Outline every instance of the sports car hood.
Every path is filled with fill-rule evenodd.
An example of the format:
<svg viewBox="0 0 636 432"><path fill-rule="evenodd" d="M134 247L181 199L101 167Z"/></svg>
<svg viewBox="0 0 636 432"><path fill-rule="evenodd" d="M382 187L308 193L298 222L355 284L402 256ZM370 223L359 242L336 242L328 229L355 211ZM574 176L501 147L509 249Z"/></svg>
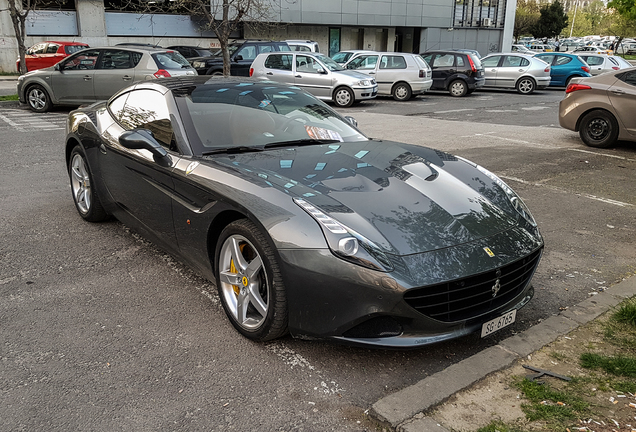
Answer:
<svg viewBox="0 0 636 432"><path fill-rule="evenodd" d="M234 170L260 187L273 187L290 196L290 204L294 197L306 200L343 224L372 241L388 253L406 255L446 248L488 237L518 224L518 218L501 189L490 179L466 161L440 151L418 146L371 140L367 141L304 146L226 156L215 156L214 161Z"/></svg>

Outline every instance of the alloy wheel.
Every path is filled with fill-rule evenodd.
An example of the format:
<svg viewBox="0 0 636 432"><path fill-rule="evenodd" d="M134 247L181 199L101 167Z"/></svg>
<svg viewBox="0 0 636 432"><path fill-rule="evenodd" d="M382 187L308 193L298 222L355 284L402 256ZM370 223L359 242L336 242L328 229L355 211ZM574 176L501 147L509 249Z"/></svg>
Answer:
<svg viewBox="0 0 636 432"><path fill-rule="evenodd" d="M86 168L84 160L81 155L75 154L71 162L71 185L74 198L80 212L85 214L89 212L91 208L92 201L90 177Z"/></svg>

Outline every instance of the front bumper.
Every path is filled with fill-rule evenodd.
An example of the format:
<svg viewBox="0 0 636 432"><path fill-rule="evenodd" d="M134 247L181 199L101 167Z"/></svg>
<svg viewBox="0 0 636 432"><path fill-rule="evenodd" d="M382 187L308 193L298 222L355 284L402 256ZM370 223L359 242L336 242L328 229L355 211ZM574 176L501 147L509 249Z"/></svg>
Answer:
<svg viewBox="0 0 636 432"><path fill-rule="evenodd" d="M355 100L365 100L372 99L376 97L378 92L378 88L377 84L373 86L363 87L355 87L353 88L355 95Z"/></svg>
<svg viewBox="0 0 636 432"><path fill-rule="evenodd" d="M531 279L539 261L543 245L541 238L520 228L516 228L492 237L452 248L405 257L395 257L396 271L385 273L364 268L336 257L327 249L280 249L281 267L285 280L289 313L289 329L292 336L307 339L332 339L358 345L394 348L412 348L459 337L479 330L482 324L509 311L525 306L534 295ZM413 306L413 301L404 297L408 294L421 293L436 285L457 283L468 278L482 277L528 257L534 256L532 268L527 270L524 282L491 307L487 305L471 316L463 319L451 315L437 319ZM496 256L490 259L483 249L488 246L496 249ZM488 291L495 281L487 282Z"/></svg>

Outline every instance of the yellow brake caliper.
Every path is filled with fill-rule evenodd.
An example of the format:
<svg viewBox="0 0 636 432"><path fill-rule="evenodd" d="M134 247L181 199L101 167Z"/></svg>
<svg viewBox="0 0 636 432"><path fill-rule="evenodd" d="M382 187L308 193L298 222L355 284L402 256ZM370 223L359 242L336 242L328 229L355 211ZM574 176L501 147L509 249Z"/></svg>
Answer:
<svg viewBox="0 0 636 432"><path fill-rule="evenodd" d="M233 259L231 259L230 266L230 271L235 274L238 273L234 263ZM240 290L239 286L235 285L232 285L234 293L238 297ZM239 247L242 254L246 245L242 243Z"/></svg>

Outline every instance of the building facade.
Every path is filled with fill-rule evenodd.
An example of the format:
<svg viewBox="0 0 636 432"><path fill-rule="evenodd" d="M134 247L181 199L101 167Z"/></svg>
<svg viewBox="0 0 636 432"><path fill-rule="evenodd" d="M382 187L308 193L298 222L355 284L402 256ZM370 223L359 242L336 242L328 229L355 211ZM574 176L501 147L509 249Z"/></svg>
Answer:
<svg viewBox="0 0 636 432"><path fill-rule="evenodd" d="M317 40L323 53L331 55L340 50L353 49L412 52L419 53L432 49L463 48L476 49L483 55L510 49L517 0L263 0L269 2L268 25L252 27L246 26L236 34L236 38L253 38L283 40L290 39ZM87 43L91 46L108 46L124 42L136 42L157 44L162 46L187 45L206 47L219 47L213 32L202 30L195 19L185 15L161 14L142 14L120 10L109 0L68 0L61 9L35 10L28 15L26 47L45 40L77 41ZM0 72L15 72L18 52L10 16L6 10L7 0L0 1Z"/></svg>

